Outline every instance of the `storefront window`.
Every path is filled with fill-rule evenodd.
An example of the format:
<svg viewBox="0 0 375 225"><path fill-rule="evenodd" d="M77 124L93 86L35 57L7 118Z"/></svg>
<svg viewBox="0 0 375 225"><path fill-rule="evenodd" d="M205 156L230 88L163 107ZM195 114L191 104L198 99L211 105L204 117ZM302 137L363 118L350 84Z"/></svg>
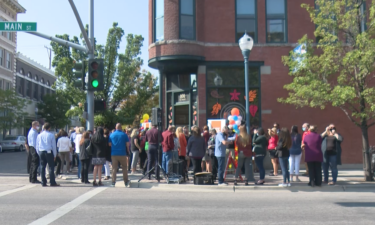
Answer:
<svg viewBox="0 0 375 225"><path fill-rule="evenodd" d="M242 124L244 124L246 116L245 113L246 112L245 105L246 105L245 98L246 97L244 83L244 69L240 67L213 67L207 69L207 119L227 119L230 113L233 108L238 108L242 117ZM249 67L249 94L248 92L249 98L250 122L251 126L261 126L260 94L259 71L259 67ZM223 82L217 82L218 76Z"/></svg>

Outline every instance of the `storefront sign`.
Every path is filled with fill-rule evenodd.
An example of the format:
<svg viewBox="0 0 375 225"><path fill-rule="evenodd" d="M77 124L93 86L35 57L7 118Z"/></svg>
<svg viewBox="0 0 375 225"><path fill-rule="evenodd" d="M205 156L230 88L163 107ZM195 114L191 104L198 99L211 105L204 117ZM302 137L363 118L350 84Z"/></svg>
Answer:
<svg viewBox="0 0 375 225"><path fill-rule="evenodd" d="M206 121L209 123L207 123L210 130L213 129L214 129L218 132L221 132L221 130L226 124L226 120L224 119L218 119L214 120L210 120Z"/></svg>

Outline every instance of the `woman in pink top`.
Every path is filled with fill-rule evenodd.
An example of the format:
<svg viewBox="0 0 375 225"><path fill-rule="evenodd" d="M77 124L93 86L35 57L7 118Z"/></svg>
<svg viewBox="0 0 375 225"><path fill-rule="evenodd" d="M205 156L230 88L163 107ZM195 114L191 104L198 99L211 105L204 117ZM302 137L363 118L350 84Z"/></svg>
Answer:
<svg viewBox="0 0 375 225"><path fill-rule="evenodd" d="M278 158L276 155L276 148L278 141L277 129L275 127L271 129L268 129L268 132L270 136L269 142L268 149L273 166L273 170L274 172L269 175L271 176L277 176L278 174L278 164L277 162Z"/></svg>

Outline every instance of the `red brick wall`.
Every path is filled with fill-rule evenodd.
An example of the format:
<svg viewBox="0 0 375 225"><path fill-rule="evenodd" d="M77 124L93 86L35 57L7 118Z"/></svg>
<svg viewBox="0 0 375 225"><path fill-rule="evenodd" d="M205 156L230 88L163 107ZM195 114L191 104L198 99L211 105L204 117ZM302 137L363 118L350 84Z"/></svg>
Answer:
<svg viewBox="0 0 375 225"><path fill-rule="evenodd" d="M329 107L323 110L306 108L298 109L294 106L282 104L277 101L278 98L287 96L287 91L283 90L284 85L291 82L291 78L288 74L289 69L282 64L281 57L288 54L294 48L291 44L267 45L258 45L266 42L265 0L258 0L258 44L254 46L250 56L250 61L264 62L265 66L271 66L271 75L261 75L262 110L271 110L271 114L262 114L262 124L264 128L270 128L274 122L278 122L283 127L289 128L293 125L301 126L304 122L317 125L319 133L323 131L328 124L334 123L344 138L342 159L344 163L362 163L362 146L360 129L351 123L340 109ZM233 43L233 46L206 46L195 44L167 44L154 46L148 50L150 59L158 56L169 55L197 55L204 56L207 61L243 61L243 57L239 48L235 41L235 0L197 0L196 9L196 23L197 41L212 43ZM314 4L314 0L288 0L288 43L296 43L305 33L310 38L314 38L313 34L315 27L306 10L299 6L304 3ZM178 40L178 0L166 0L166 11L165 34L166 40ZM198 113L206 110L206 102L205 79L204 74L198 74L198 93L199 97L198 108ZM201 113L198 118L199 126L206 125L206 113ZM371 137L375 135L375 131L373 127L369 133L371 145L375 145ZM165 93L163 97L165 101Z"/></svg>

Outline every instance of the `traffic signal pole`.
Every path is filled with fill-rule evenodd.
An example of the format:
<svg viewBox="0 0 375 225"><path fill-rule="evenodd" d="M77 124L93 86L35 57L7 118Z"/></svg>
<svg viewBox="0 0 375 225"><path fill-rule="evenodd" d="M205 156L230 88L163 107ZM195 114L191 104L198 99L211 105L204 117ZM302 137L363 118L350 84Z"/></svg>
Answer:
<svg viewBox="0 0 375 225"><path fill-rule="evenodd" d="M90 21L89 26L89 32L91 45L91 49L89 51L89 60L94 58L95 47L94 30L94 0L89 0L89 11L90 9L89 18L90 16L89 21ZM88 117L86 121L87 129L93 131L94 129L94 91L91 91L87 90L87 106Z"/></svg>

